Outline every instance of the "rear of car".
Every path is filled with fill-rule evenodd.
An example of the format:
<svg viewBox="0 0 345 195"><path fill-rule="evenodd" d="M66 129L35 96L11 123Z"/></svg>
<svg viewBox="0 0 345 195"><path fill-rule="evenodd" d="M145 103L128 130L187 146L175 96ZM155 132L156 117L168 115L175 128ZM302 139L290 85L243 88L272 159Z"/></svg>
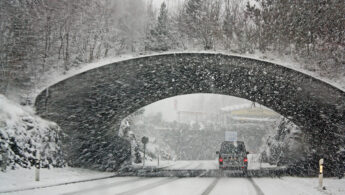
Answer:
<svg viewBox="0 0 345 195"><path fill-rule="evenodd" d="M219 152L217 152L219 155L218 159L219 165L219 169L239 170L244 172L245 173L247 172L248 162L247 156L247 152L245 147L244 142L240 141L233 142L229 141L226 141L222 142L221 147Z"/></svg>

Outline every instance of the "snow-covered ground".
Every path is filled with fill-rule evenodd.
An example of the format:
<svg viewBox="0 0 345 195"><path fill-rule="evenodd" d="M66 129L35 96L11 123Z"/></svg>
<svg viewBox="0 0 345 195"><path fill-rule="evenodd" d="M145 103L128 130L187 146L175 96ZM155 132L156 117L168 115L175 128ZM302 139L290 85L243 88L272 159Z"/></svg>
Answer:
<svg viewBox="0 0 345 195"><path fill-rule="evenodd" d="M259 194L274 195L281 194L285 195L296 194L329 194L340 195L345 194L345 179L325 178L323 183L327 190L318 190L318 177L308 178L293 177L271 178L229 178L225 177L217 178L209 178L195 177L191 178L159 177L154 178L140 177L116 177L80 182L74 182L85 180L112 176L113 173L100 172L75 168L64 168L60 169L41 170L41 182L34 182L34 170L21 169L4 173L0 173L0 193L10 190L47 186L43 188L38 188L22 191L8 192L5 194L45 194L100 194L104 195L109 194L119 194L176 195L181 195L186 194L190 195L209 194L213 195L224 194ZM74 183L52 186L54 184L61 184L73 181Z"/></svg>
<svg viewBox="0 0 345 195"><path fill-rule="evenodd" d="M64 166L63 154L61 147L62 145L61 140L63 134L59 126L55 123L43 119L36 115L35 114L33 109L27 106L22 106L11 101L1 94L0 95L0 166L5 165L1 162L6 162L6 166L9 168L15 168L19 166L24 167L30 167L34 164L33 160L38 158L38 153L40 154L41 166L49 166L60 167Z"/></svg>
<svg viewBox="0 0 345 195"><path fill-rule="evenodd" d="M22 168L14 170L8 170L5 172L0 172L0 193L6 191L38 187L53 185L60 184L68 182L80 181L82 180L93 179L112 176L114 173L94 171L86 169L65 167L66 168L40 169L40 181L35 181L35 168L29 169L24 169Z"/></svg>
<svg viewBox="0 0 345 195"><path fill-rule="evenodd" d="M327 190L318 190L318 177L309 178L289 177L283 177L281 178L255 178L253 179L260 188L264 194L278 194L282 195L301 194L330 194L334 195L338 194L341 195L345 194L345 179L329 178L324 178L324 185Z"/></svg>

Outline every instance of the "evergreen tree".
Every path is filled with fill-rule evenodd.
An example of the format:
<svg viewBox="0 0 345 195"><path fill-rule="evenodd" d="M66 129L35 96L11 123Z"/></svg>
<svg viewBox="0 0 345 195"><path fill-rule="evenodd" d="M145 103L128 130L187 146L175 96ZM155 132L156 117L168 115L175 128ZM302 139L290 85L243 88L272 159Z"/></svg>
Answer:
<svg viewBox="0 0 345 195"><path fill-rule="evenodd" d="M189 40L196 40L197 42L202 44L204 49L213 49L215 44L216 39L220 36L220 15L221 1L217 0L213 1L201 0L188 0L185 4L184 11L180 14L182 14L180 24L180 28L183 33L186 34Z"/></svg>
<svg viewBox="0 0 345 195"><path fill-rule="evenodd" d="M316 63L320 64L322 68L332 72L336 72L335 70L340 69L341 61L344 61L344 55L341 55L341 50L344 50L345 41L343 37L345 37L345 28L343 16L345 9L344 1L340 0L324 1L308 1L264 0L258 0L260 7L256 8L255 6L247 5L246 14L248 14L254 22L259 33L258 40L260 51L270 50L277 51L282 54L284 53L292 54L299 58L305 59L308 63L312 60Z"/></svg>
<svg viewBox="0 0 345 195"><path fill-rule="evenodd" d="M168 11L165 2L164 2L161 4L160 13L158 17L158 21L156 29L157 36L159 45L159 49L163 51L166 51L171 48L171 43L169 35L168 22Z"/></svg>
<svg viewBox="0 0 345 195"><path fill-rule="evenodd" d="M145 45L146 50L157 51L166 51L172 48L173 43L172 38L169 31L169 22L167 6L166 5L164 1L161 5L159 15L157 19L157 23L153 29L152 27L147 35L147 39L146 46Z"/></svg>
<svg viewBox="0 0 345 195"><path fill-rule="evenodd" d="M234 23L233 18L231 14L229 6L227 4L225 12L225 16L222 29L223 29L224 36L226 40L225 47L227 49L229 49L231 44L231 42L233 38L233 25Z"/></svg>
<svg viewBox="0 0 345 195"><path fill-rule="evenodd" d="M152 2L147 6L146 13L147 21L145 28L145 39L144 44L145 42L145 48L144 46L145 51L152 51L152 48L155 42L154 36L154 31L156 24L156 15L153 6Z"/></svg>

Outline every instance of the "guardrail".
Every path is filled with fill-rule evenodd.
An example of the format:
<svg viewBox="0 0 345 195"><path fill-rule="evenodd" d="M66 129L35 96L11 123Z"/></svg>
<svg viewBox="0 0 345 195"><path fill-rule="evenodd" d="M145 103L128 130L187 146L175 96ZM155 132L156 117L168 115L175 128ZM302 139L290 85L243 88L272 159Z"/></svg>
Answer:
<svg viewBox="0 0 345 195"><path fill-rule="evenodd" d="M230 170L225 170L213 169L209 170L203 169L168 169L156 168L153 167L149 168L139 169L123 170L116 173L116 176L127 176L150 177L278 177L288 175L286 168L264 168L256 170L248 170L245 175L242 171Z"/></svg>

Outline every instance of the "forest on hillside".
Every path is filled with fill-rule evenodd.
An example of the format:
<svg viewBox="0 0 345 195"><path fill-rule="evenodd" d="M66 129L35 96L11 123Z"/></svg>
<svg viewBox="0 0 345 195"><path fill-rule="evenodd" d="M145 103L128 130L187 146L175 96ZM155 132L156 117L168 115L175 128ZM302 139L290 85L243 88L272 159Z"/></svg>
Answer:
<svg viewBox="0 0 345 195"><path fill-rule="evenodd" d="M344 77L345 61L344 53L345 47L345 5L343 0L296 1L292 0L250 0L246 1L230 0L186 0L179 6L169 7L163 2L160 6L156 6L152 1L134 0L0 0L0 93L7 95L13 92L24 96L27 90L35 88L36 83L41 82L43 75L53 71L63 73L74 67L100 59L129 53L138 55L156 52L194 50L204 50L227 51L232 53L249 54L257 52L289 56L304 65L306 69L321 73L329 78L335 78Z"/></svg>

